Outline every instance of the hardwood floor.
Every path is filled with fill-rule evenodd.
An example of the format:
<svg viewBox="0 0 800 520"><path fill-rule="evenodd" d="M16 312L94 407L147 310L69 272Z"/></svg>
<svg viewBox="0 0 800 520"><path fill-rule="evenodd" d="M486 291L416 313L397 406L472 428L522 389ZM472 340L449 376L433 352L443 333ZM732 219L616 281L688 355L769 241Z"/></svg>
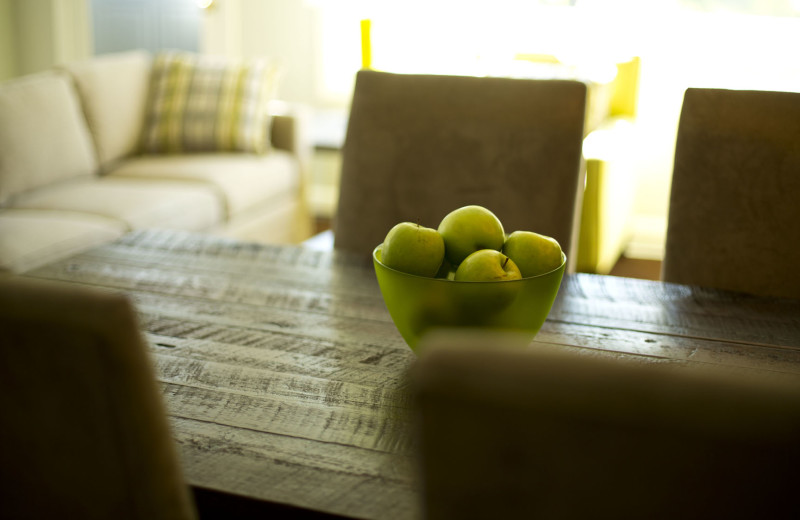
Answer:
<svg viewBox="0 0 800 520"><path fill-rule="evenodd" d="M655 260L631 258L623 256L618 261L609 274L614 276L618 276L652 280L660 280L661 261Z"/></svg>
<svg viewBox="0 0 800 520"><path fill-rule="evenodd" d="M314 225L314 234L316 234L330 229L331 225L331 221L329 218L321 217L315 217L313 225Z"/></svg>

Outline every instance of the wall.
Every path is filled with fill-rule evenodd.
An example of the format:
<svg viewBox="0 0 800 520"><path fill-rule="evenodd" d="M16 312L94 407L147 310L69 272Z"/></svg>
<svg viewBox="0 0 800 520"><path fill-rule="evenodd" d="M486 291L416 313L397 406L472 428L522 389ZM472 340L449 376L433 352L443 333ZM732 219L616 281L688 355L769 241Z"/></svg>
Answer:
<svg viewBox="0 0 800 520"><path fill-rule="evenodd" d="M44 70L58 63L90 57L92 48L88 0L0 0L0 78L7 78Z"/></svg>
<svg viewBox="0 0 800 520"><path fill-rule="evenodd" d="M0 0L0 80L11 78L17 75L18 67L14 42L16 37L16 31L14 25L14 8L12 0Z"/></svg>
<svg viewBox="0 0 800 520"><path fill-rule="evenodd" d="M199 26L202 14L195 0L91 0L92 20L92 28L94 39L94 54L100 54L124 51L132 49L143 49L154 52L164 48L185 50L195 52L199 51Z"/></svg>
<svg viewBox="0 0 800 520"><path fill-rule="evenodd" d="M49 0L51 11L52 45L53 52L52 57L54 63L63 63L83 59L93 55L93 44L91 24L90 0ZM39 0L47 4L48 0ZM27 3L30 0L23 0Z"/></svg>
<svg viewBox="0 0 800 520"><path fill-rule="evenodd" d="M272 57L281 63L283 72L279 95L283 99L302 102L317 106L325 103L319 99L317 88L319 81L319 60L316 30L318 22L316 10L305 1L263 0L225 0L218 2L204 13L203 32L201 38L201 49L205 52L246 58L259 55Z"/></svg>

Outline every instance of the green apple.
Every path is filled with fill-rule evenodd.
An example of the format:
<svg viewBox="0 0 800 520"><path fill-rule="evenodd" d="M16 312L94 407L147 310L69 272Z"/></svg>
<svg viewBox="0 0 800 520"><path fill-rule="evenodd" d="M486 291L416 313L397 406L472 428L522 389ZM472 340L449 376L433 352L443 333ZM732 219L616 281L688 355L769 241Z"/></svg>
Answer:
<svg viewBox="0 0 800 520"><path fill-rule="evenodd" d="M496 282L500 283L471 283L457 284L455 287L458 293L457 299L460 313L464 320L474 325L489 323L515 300L520 290L520 284L506 282L521 279L521 273L512 260L498 251L491 249L484 249L471 254L459 265L455 275L455 281Z"/></svg>
<svg viewBox="0 0 800 520"><path fill-rule="evenodd" d="M455 273L455 281L499 281L520 279L522 276L520 270L510 258L499 251L492 249L481 249L471 254L461 262Z"/></svg>
<svg viewBox="0 0 800 520"><path fill-rule="evenodd" d="M385 237L381 251L381 262L389 267L406 273L429 277L434 277L441 267L444 257L445 247L443 239L437 230L408 222L403 222L392 227Z"/></svg>
<svg viewBox="0 0 800 520"><path fill-rule="evenodd" d="M521 272L523 277L530 277L549 272L559 267L562 262L562 250L558 242L550 237L529 231L513 231L506 240L502 250L517 266Z"/></svg>
<svg viewBox="0 0 800 520"><path fill-rule="evenodd" d="M450 263L457 266L468 256L476 251L483 249L492 249L500 251L503 245L505 237L502 224L496 215L484 207L475 205L468 205L452 211L443 218L438 229L445 242L446 257Z"/></svg>

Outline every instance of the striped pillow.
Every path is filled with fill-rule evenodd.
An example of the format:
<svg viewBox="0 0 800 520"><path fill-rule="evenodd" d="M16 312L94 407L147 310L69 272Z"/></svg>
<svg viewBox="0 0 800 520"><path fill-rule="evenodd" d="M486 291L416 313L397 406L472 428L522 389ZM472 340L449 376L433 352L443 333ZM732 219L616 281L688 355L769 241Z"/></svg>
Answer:
<svg viewBox="0 0 800 520"><path fill-rule="evenodd" d="M156 56L153 67L151 91L143 138L143 152L148 153L171 153L213 151L233 151L263 153L268 149L269 141L267 104L274 92L277 79L277 67L263 59L255 59L244 62L233 62L224 58L180 52L163 52Z"/></svg>

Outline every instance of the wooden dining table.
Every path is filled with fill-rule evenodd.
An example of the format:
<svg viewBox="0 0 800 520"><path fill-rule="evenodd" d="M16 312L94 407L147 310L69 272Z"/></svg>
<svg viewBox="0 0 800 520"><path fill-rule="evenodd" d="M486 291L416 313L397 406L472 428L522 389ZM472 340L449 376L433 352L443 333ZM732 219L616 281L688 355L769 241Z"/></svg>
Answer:
<svg viewBox="0 0 800 520"><path fill-rule="evenodd" d="M29 272L24 275L127 293L135 301L141 326L150 347L186 479L194 489L202 512L279 511L286 517L405 519L421 517L422 504L414 427L415 414L409 376L417 358L398 333L383 302L370 259L294 246L254 244L200 234L148 229ZM584 274L567 274L551 313L529 348L545 345L588 354L658 363L722 365L782 377L800 376L800 300L780 300L638 279Z"/></svg>

